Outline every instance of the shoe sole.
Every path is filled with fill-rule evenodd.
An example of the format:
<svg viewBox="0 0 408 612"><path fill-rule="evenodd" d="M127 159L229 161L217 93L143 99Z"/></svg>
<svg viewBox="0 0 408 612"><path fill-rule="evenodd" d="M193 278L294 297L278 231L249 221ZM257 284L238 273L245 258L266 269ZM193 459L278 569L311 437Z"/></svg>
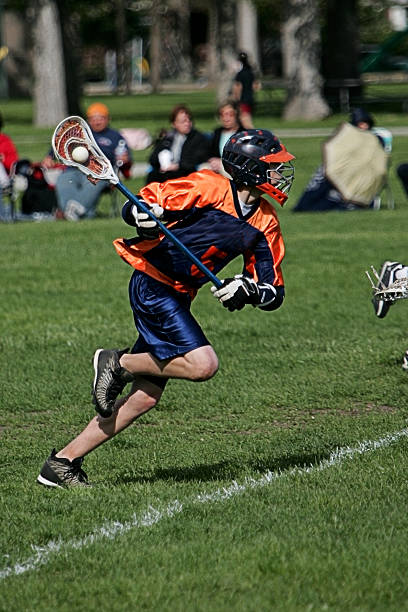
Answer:
<svg viewBox="0 0 408 612"><path fill-rule="evenodd" d="M373 306L374 304L375 315L379 318L381 319L385 317L388 312L390 307L391 307L392 303L385 304L384 300L379 300L377 306L374 301L375 300L372 300Z"/></svg>
<svg viewBox="0 0 408 612"><path fill-rule="evenodd" d="M97 378L98 370L98 361L100 353L105 349L99 349L95 352L93 360L94 373L95 372L93 384L93 391L95 394L95 387Z"/></svg>
<svg viewBox="0 0 408 612"><path fill-rule="evenodd" d="M62 486L54 482L50 481L45 478L40 474L37 478L37 482L42 485L53 488L63 488Z"/></svg>
<svg viewBox="0 0 408 612"><path fill-rule="evenodd" d="M99 355L106 349L99 349L94 353L93 364L95 374L92 387L92 402L96 408L97 412L104 418L109 418L112 414L112 410L108 412L102 411L100 407L96 397L95 388L98 372L98 365Z"/></svg>

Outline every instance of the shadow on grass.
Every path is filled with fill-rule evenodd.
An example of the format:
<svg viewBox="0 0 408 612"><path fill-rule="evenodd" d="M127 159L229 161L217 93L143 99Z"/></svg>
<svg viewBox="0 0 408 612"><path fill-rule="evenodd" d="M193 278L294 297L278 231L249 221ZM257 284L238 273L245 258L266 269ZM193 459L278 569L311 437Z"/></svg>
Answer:
<svg viewBox="0 0 408 612"><path fill-rule="evenodd" d="M307 467L316 465L325 459L329 458L330 452L323 453L301 454L292 455L287 457L252 461L245 463L241 463L237 461L225 461L209 465L204 464L191 467L181 467L159 468L150 476L129 476L128 474L122 478L118 475L117 484L123 484L136 482L143 483L149 482L153 483L161 481L186 482L205 482L231 480L242 479L248 476L255 477L259 476L266 472L271 472L282 473L296 467L300 469Z"/></svg>

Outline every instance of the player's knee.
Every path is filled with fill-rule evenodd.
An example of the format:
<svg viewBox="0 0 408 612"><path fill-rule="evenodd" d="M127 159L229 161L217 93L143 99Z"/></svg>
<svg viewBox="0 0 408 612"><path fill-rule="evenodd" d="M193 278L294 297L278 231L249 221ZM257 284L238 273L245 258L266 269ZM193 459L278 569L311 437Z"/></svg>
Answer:
<svg viewBox="0 0 408 612"><path fill-rule="evenodd" d="M160 398L150 395L145 395L142 400L143 407L145 412L146 411L150 410L153 408L155 408L158 403L159 399Z"/></svg>
<svg viewBox="0 0 408 612"><path fill-rule="evenodd" d="M201 359L199 363L195 364L192 374L191 380L195 382L202 382L210 379L217 373L218 369L218 360L215 354L211 354L213 355L208 355L204 358Z"/></svg>

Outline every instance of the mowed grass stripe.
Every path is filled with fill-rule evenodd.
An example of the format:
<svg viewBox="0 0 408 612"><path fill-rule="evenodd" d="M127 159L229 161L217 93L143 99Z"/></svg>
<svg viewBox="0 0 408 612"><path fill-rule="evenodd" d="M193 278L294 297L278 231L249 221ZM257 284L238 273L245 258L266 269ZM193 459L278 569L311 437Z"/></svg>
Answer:
<svg viewBox="0 0 408 612"><path fill-rule="evenodd" d="M139 517L135 514L126 522L114 521L106 522L85 537L66 541L59 539L50 541L45 546L31 545L35 554L23 561L17 563L0 571L0 579L3 580L13 575L20 575L46 564L56 555L86 548L99 541L106 539L113 540L134 529L146 527L152 527L165 518L173 518L192 505L197 504L218 503L225 502L248 491L268 486L278 479L295 475L306 475L312 472L321 471L341 463L346 459L385 448L403 438L408 436L408 427L397 432L386 435L376 440L365 440L353 447L344 447L335 449L328 458L315 465L305 466L296 466L290 469L273 472L269 470L258 478L248 477L243 480L241 484L233 480L229 485L210 492L203 492L181 503L178 499L173 500L162 509L151 506Z"/></svg>

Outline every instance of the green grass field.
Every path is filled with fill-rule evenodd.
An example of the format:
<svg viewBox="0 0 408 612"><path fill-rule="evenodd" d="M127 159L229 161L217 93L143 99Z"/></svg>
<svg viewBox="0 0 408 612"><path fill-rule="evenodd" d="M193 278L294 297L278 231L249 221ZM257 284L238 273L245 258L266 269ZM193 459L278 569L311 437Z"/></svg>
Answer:
<svg viewBox="0 0 408 612"><path fill-rule="evenodd" d="M387 259L407 261L408 205L394 173L397 162L408 159L408 138L396 137L390 178L396 201L396 209L294 216L290 210L320 159L320 138L287 138L287 146L297 156L295 184L287 206L279 212L287 249L283 268L287 295L283 307L273 314L249 308L230 314L215 301L206 284L192 308L220 357L220 371L209 383L170 382L160 405L122 434L87 457L84 466L95 486L88 490L48 490L36 484L37 473L52 447L62 448L95 415L90 399L93 351L100 346L126 346L134 340L134 329L126 291L131 271L114 252L112 239L132 232L119 218L108 218L109 200L104 201L98 219L77 224L62 222L0 224L1 296L0 343L0 463L1 519L0 610L8 611L214 611L408 611L407 561L408 375L401 368L402 355L408 347L406 329L407 303L397 303L383 321L374 317L365 270ZM7 131L33 141L39 133L23 122L29 108L22 103ZM277 117L265 117L266 127L287 128ZM398 118L381 115L377 124L398 125ZM228 272L238 272L242 262L235 262Z"/></svg>

